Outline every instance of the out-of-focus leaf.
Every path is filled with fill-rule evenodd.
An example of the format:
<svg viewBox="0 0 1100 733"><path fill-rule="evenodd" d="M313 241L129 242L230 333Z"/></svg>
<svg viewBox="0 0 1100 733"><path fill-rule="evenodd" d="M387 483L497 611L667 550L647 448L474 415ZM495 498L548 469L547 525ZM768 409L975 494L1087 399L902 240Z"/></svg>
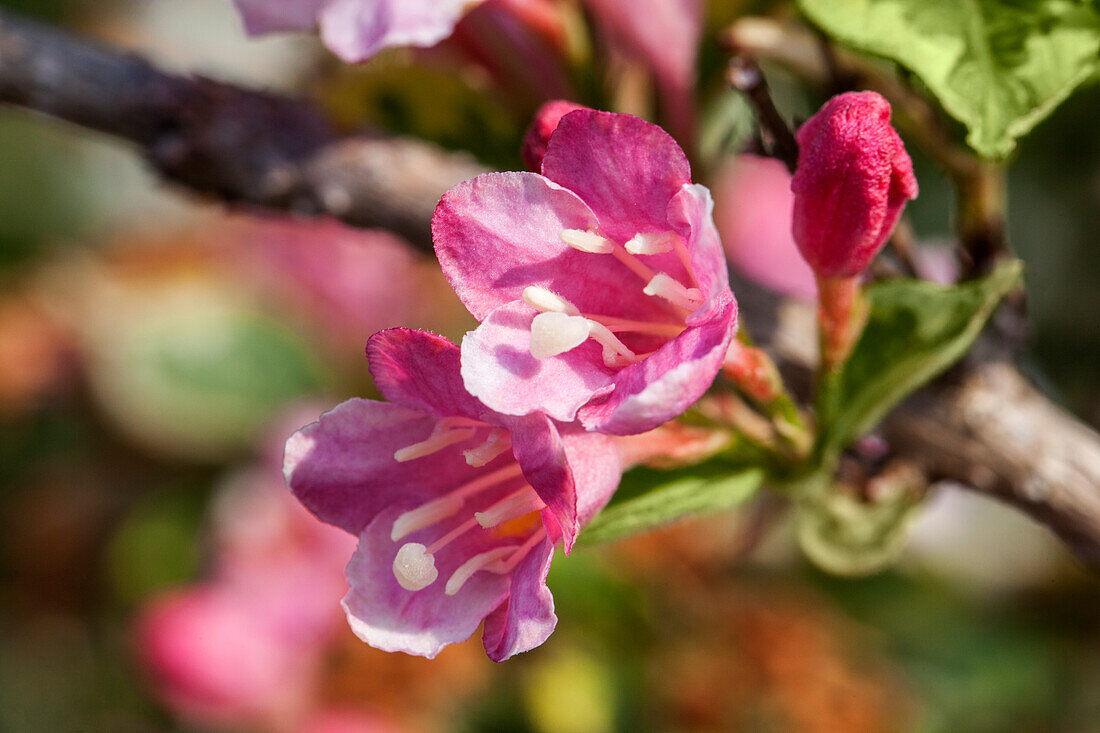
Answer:
<svg viewBox="0 0 1100 733"><path fill-rule="evenodd" d="M1097 73L1100 63L1100 17L1095 0L798 0L799 7L814 23L845 45L893 60L915 73L936 97L945 110L968 128L967 142L982 155L995 158L1009 154L1018 139L1051 113L1077 86Z"/></svg>
<svg viewBox="0 0 1100 733"><path fill-rule="evenodd" d="M616 539L675 521L684 517L706 515L722 511L742 503L752 496L764 480L765 473L763 469L732 466L723 461L712 462L675 470L635 469L624 476L623 483L608 506L594 518L581 535L585 542L602 542Z"/></svg>
<svg viewBox="0 0 1100 733"><path fill-rule="evenodd" d="M826 460L872 427L902 399L940 373L965 354L1002 298L1021 282L1023 267L1019 260L1005 261L986 277L953 288L915 280L895 280L874 285L866 291L870 304L869 321L852 355L842 369L823 384L819 395L818 406L822 453Z"/></svg>

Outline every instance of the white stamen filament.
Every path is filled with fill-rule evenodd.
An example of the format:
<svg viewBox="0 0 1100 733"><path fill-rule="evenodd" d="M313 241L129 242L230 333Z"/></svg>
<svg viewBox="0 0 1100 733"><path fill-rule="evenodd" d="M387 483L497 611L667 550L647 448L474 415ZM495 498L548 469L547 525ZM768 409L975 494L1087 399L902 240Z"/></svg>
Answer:
<svg viewBox="0 0 1100 733"><path fill-rule="evenodd" d="M495 564L485 568L487 571L499 574L505 574L512 571L519 562L537 545L546 537L546 533L545 528L540 528L522 545L509 557L505 560L499 561Z"/></svg>
<svg viewBox="0 0 1100 733"><path fill-rule="evenodd" d="M624 265L638 276L642 280L648 282L658 273L642 262L636 257L628 253L622 248L616 247L612 254Z"/></svg>
<svg viewBox="0 0 1100 733"><path fill-rule="evenodd" d="M636 255L650 255L664 253L672 251L674 247L674 240L679 238L677 234L670 232L661 232L639 233L625 243L624 248L630 253Z"/></svg>
<svg viewBox="0 0 1100 733"><path fill-rule="evenodd" d="M491 564L506 560L514 551L514 545L496 548L479 554L464 562L451 576L446 583L445 590L446 595L456 595L468 579L484 567Z"/></svg>
<svg viewBox="0 0 1100 733"><path fill-rule="evenodd" d="M433 555L448 544L479 524L475 518L471 518L456 527L442 537L431 544L426 550L427 554Z"/></svg>
<svg viewBox="0 0 1100 733"><path fill-rule="evenodd" d="M477 447L465 450L464 454L467 464L474 467L484 466L506 451L512 446L509 432L502 428L494 428L488 435L483 443Z"/></svg>
<svg viewBox="0 0 1100 733"><path fill-rule="evenodd" d="M547 289L539 286L527 286L521 296L524 302L541 312L558 312L573 316L579 315L580 311L571 302Z"/></svg>
<svg viewBox="0 0 1100 733"><path fill-rule="evenodd" d="M685 326L672 323L654 323L610 316L582 314L587 319L601 323L614 333L636 333L673 338L683 332Z"/></svg>
<svg viewBox="0 0 1100 733"><path fill-rule="evenodd" d="M443 519L452 515L459 511L464 503L464 498L452 493L425 503L416 509L408 511L402 514L394 521L391 531L391 540L395 542L414 532L437 523Z"/></svg>
<svg viewBox="0 0 1100 733"><path fill-rule="evenodd" d="M702 302L701 292L696 288L687 288L666 273L658 273L648 283L643 290L644 294L662 298L676 306L690 310L695 310Z"/></svg>
<svg viewBox="0 0 1100 733"><path fill-rule="evenodd" d="M449 418L444 418L436 423L429 438L397 450L394 454L394 459L399 462L404 462L432 454L448 446L468 439L474 435L476 427L472 425L455 425L454 421ZM471 421L462 421L466 423Z"/></svg>
<svg viewBox="0 0 1100 733"><path fill-rule="evenodd" d="M610 367L620 367L632 363L636 357L635 353L630 349L604 325L595 321L588 321L591 337L604 347L603 358L606 365Z"/></svg>
<svg viewBox="0 0 1100 733"><path fill-rule="evenodd" d="M434 557L431 553L426 552L425 546L418 543L407 543L398 550L393 563L393 573L399 584L408 591L418 591L431 585L438 578L438 571L435 566Z"/></svg>
<svg viewBox="0 0 1100 733"><path fill-rule="evenodd" d="M475 513L475 517L480 525L484 528L495 527L505 522L545 508L544 504L532 488L526 486L521 489L498 501L483 511Z"/></svg>
<svg viewBox="0 0 1100 733"><path fill-rule="evenodd" d="M560 237L563 242L576 249L583 252L597 254L606 254L615 251L615 242L595 232L575 229L567 229L560 232Z"/></svg>
<svg viewBox="0 0 1100 733"><path fill-rule="evenodd" d="M474 480L462 485L443 496L428 502L415 509L408 511L397 517L391 530L391 539L396 542L411 533L432 525L460 510L465 500L471 496L503 482L522 475L522 469L516 462L485 474Z"/></svg>
<svg viewBox="0 0 1100 733"><path fill-rule="evenodd" d="M570 351L586 341L589 337L592 323L582 317L553 311L540 313L534 317L531 326L529 345L531 355L537 359L546 359Z"/></svg>

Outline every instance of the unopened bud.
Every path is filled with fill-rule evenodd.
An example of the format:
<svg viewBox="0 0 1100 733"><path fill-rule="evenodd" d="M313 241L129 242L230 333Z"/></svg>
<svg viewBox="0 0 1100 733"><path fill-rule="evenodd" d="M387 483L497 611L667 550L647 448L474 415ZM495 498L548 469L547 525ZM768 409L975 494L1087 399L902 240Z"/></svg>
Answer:
<svg viewBox="0 0 1100 733"><path fill-rule="evenodd" d="M544 104L537 112L534 119L525 136L522 149L522 156L529 169L534 172L541 172L541 162L547 150L550 137L557 127L562 117L571 112L581 109L587 109L583 106L564 100L554 100Z"/></svg>
<svg viewBox="0 0 1100 733"><path fill-rule="evenodd" d="M853 92L835 96L802 126L798 133L800 152L798 166L790 187L795 195L793 214L793 234L800 251L819 279L851 278L863 271L889 238L907 201L917 196L918 188L910 159L899 136L890 123L891 108L883 97L873 92Z"/></svg>

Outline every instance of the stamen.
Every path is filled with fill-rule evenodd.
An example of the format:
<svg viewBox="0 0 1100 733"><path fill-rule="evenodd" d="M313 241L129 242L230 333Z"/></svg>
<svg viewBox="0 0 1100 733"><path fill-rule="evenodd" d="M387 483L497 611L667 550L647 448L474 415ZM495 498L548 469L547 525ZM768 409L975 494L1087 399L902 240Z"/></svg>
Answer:
<svg viewBox="0 0 1100 733"><path fill-rule="evenodd" d="M456 595L468 579L487 565L504 560L514 551L514 546L507 546L493 549L470 558L457 569L448 580L445 589L446 595Z"/></svg>
<svg viewBox="0 0 1100 733"><path fill-rule="evenodd" d="M404 462L432 454L452 444L466 440L474 435L477 427L471 426L458 426L449 418L444 418L436 423L429 437L423 441L402 448L394 452L394 459L399 462Z"/></svg>
<svg viewBox="0 0 1100 733"><path fill-rule="evenodd" d="M690 310L695 310L701 304L703 299L700 290L696 288L687 288L666 273L658 273L648 283L642 291L647 295L661 297L676 306Z"/></svg>
<svg viewBox="0 0 1100 733"><path fill-rule="evenodd" d="M588 253L603 254L613 252L616 244L611 240L595 232L575 229L567 229L560 232L560 237L563 242L580 251Z"/></svg>
<svg viewBox="0 0 1100 733"><path fill-rule="evenodd" d="M408 511L402 514L394 521L391 531L391 540L395 542L411 533L432 525L458 512L464 503L464 497L452 493L428 502L413 510Z"/></svg>
<svg viewBox="0 0 1100 733"><path fill-rule="evenodd" d="M685 243L679 235L673 233L672 241L673 247L676 253L692 282L697 288L699 283L694 271L691 261L690 253L688 251Z"/></svg>
<svg viewBox="0 0 1100 733"><path fill-rule="evenodd" d="M506 451L511 447L510 433L502 428L494 428L488 435L484 443L479 446L463 451L468 465L476 467L484 466Z"/></svg>
<svg viewBox="0 0 1100 733"><path fill-rule="evenodd" d="M571 302L547 289L539 286L527 286L521 296L525 303L541 312L558 312L575 316L581 313Z"/></svg>
<svg viewBox="0 0 1100 733"><path fill-rule="evenodd" d="M553 311L537 314L532 322L529 345L531 355L537 359L543 359L559 355L575 348L588 339L591 322L581 317Z"/></svg>
<svg viewBox="0 0 1100 733"><path fill-rule="evenodd" d="M601 323L614 333L626 332L637 333L674 338L685 330L685 326L671 323L654 323L610 316L587 314L581 314L587 319Z"/></svg>
<svg viewBox="0 0 1100 733"><path fill-rule="evenodd" d="M426 551L428 555L433 555L452 541L478 525L476 518L470 518L430 545Z"/></svg>
<svg viewBox="0 0 1100 733"><path fill-rule="evenodd" d="M613 255L624 265L638 276L642 280L648 282L657 274L652 268L642 262L636 257L628 253L622 248L616 247L613 251Z"/></svg>
<svg viewBox="0 0 1100 733"><path fill-rule="evenodd" d="M604 347L603 358L605 365L612 367L622 367L634 362L636 358L635 353L630 349L604 325L596 321L587 321L591 337Z"/></svg>
<svg viewBox="0 0 1100 733"><path fill-rule="evenodd" d="M534 511L538 511L546 507L531 487L526 486L521 489L498 501L482 512L476 512L475 517L480 525L484 528L491 528Z"/></svg>
<svg viewBox="0 0 1100 733"><path fill-rule="evenodd" d="M391 530L391 539L396 542L411 533L432 525L445 518L451 516L460 509L465 499L486 489L522 475L522 469L516 462L487 473L458 487L442 497L432 500L417 508L404 513L396 519Z"/></svg>
<svg viewBox="0 0 1100 733"><path fill-rule="evenodd" d="M540 528L521 546L509 557L505 560L502 560L491 566L485 568L487 571L500 574L510 573L527 554L546 537L546 532L544 528Z"/></svg>
<svg viewBox="0 0 1100 733"><path fill-rule="evenodd" d="M664 253L672 251L674 247L674 240L679 238L673 231L660 232L639 233L625 243L625 249L630 253L636 255L650 255Z"/></svg>
<svg viewBox="0 0 1100 733"><path fill-rule="evenodd" d="M433 554L427 552L424 545L417 543L407 543L399 549L393 563L393 572L396 579L403 588L410 591L419 591L431 585L438 577Z"/></svg>

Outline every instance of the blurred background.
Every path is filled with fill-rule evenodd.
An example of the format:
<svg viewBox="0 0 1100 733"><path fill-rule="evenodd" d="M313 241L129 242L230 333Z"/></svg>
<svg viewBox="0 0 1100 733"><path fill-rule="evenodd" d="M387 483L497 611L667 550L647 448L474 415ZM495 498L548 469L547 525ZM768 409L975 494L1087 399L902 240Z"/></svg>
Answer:
<svg viewBox="0 0 1100 733"><path fill-rule="evenodd" d="M529 731L543 733L626 731L1100 731L1100 583L1080 572L1054 538L1016 512L956 488L939 486L920 516L902 560L891 570L858 581L828 577L801 559L783 522L759 538L759 511L698 520L614 544L582 547L550 575L561 623L547 644L500 667L485 659L478 639L449 649L434 661L378 652L355 640L342 619L343 567L355 541L314 521L288 497L279 471L282 441L294 430L349 396L375 396L362 353L367 336L379 328L407 324L459 338L471 323L433 263L392 234L226 208L163 184L127 146L21 110L0 108L0 696L1 731ZM460 38L429 51L390 50L360 68L345 66L304 35L246 39L229 0L1 0L9 8L136 50L169 68L308 96L348 127L368 125L470 151L488 166L520 170L519 144L533 109L560 89L503 78L475 18ZM1100 425L1100 241L1099 87L1093 82L1023 141L1010 170L1010 240L1026 264L1034 334L1024 367L1056 399L1094 426ZM785 236L786 175L755 159L734 157L752 135L745 103L721 90L717 29L741 13L787 12L766 2L711 2L698 67L702 104L694 132L733 263L768 285L745 248ZM952 237L953 197L948 179L911 146L922 190L909 212L925 255L933 262ZM591 105L639 110L630 69L611 58L602 75L566 70L573 95ZM803 120L821 103L779 69L766 69L784 114Z"/></svg>

